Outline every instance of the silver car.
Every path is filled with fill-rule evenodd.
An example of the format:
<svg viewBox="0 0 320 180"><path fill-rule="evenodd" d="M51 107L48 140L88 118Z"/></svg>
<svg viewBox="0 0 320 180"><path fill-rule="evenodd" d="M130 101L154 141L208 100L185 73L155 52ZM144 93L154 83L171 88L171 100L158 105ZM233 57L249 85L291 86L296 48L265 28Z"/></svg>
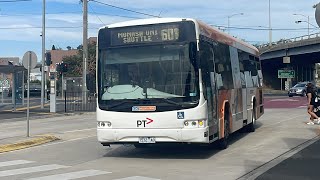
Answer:
<svg viewBox="0 0 320 180"><path fill-rule="evenodd" d="M303 82L296 84L296 85L289 89L288 94L289 97L296 96L306 96L306 86L308 82Z"/></svg>

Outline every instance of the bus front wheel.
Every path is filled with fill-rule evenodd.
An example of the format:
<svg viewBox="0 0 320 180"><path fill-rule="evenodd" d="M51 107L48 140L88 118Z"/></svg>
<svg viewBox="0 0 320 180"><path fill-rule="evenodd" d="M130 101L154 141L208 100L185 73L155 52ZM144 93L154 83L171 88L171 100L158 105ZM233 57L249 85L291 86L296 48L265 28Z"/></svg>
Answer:
<svg viewBox="0 0 320 180"><path fill-rule="evenodd" d="M224 150L222 149L226 149L228 148L228 144L230 132L228 131L230 131L229 126L229 120L230 119L226 118L227 117L229 113L227 113L227 115L224 120L224 137L218 141L218 145L219 149Z"/></svg>

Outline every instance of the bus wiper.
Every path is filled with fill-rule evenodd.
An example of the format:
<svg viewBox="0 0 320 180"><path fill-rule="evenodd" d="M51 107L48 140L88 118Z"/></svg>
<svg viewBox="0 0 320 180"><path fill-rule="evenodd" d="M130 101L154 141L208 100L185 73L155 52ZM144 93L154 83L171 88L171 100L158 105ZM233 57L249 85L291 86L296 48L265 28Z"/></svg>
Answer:
<svg viewBox="0 0 320 180"><path fill-rule="evenodd" d="M113 108L121 105L127 103L127 101L122 101L118 103L110 106L107 108Z"/></svg>
<svg viewBox="0 0 320 180"><path fill-rule="evenodd" d="M139 101L135 100L131 101L127 100L122 100L121 102L108 106L108 108L112 108L128 103L132 102L135 103Z"/></svg>
<svg viewBox="0 0 320 180"><path fill-rule="evenodd" d="M162 100L170 104L171 104L183 107L183 105L169 99L163 98Z"/></svg>

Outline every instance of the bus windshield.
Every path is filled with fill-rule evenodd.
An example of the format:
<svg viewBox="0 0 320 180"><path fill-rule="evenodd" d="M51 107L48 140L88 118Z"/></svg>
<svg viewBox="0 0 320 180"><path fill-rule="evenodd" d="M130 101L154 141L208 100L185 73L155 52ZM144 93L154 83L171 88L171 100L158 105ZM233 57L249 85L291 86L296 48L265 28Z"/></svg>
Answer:
<svg viewBox="0 0 320 180"><path fill-rule="evenodd" d="M101 72L102 76L99 84L101 93L99 93L99 102L105 105L107 101L128 100L156 100L153 102L163 102L161 101L155 101L161 99L171 99L170 103L166 101L169 104L175 104L193 102L199 100L199 91L198 74L196 66L189 58L189 44L172 44L170 45L152 45L111 48L104 50L100 50L100 54Z"/></svg>

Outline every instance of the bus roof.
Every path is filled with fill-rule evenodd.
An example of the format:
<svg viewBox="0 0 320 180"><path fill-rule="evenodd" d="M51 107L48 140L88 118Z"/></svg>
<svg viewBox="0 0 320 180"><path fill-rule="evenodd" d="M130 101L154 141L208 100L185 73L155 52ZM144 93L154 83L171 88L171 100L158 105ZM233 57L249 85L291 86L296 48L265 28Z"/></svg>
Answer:
<svg viewBox="0 0 320 180"><path fill-rule="evenodd" d="M190 18L150 18L148 19L141 19L133 20L122 22L111 24L103 27L100 29L107 28L112 28L125 27L143 25L157 24L166 23L176 22L187 21L192 21L196 24L196 28L197 38L199 38L199 34L206 36L213 39L217 41L234 47L239 49L250 53L254 55L259 56L259 52L257 48L243 41L233 37L228 34L221 31L198 20Z"/></svg>
<svg viewBox="0 0 320 180"><path fill-rule="evenodd" d="M200 21L197 21L198 24L200 29L200 34L211 38L217 41L239 49L250 53L254 55L259 56L259 51L256 47L232 36L219 30Z"/></svg>

